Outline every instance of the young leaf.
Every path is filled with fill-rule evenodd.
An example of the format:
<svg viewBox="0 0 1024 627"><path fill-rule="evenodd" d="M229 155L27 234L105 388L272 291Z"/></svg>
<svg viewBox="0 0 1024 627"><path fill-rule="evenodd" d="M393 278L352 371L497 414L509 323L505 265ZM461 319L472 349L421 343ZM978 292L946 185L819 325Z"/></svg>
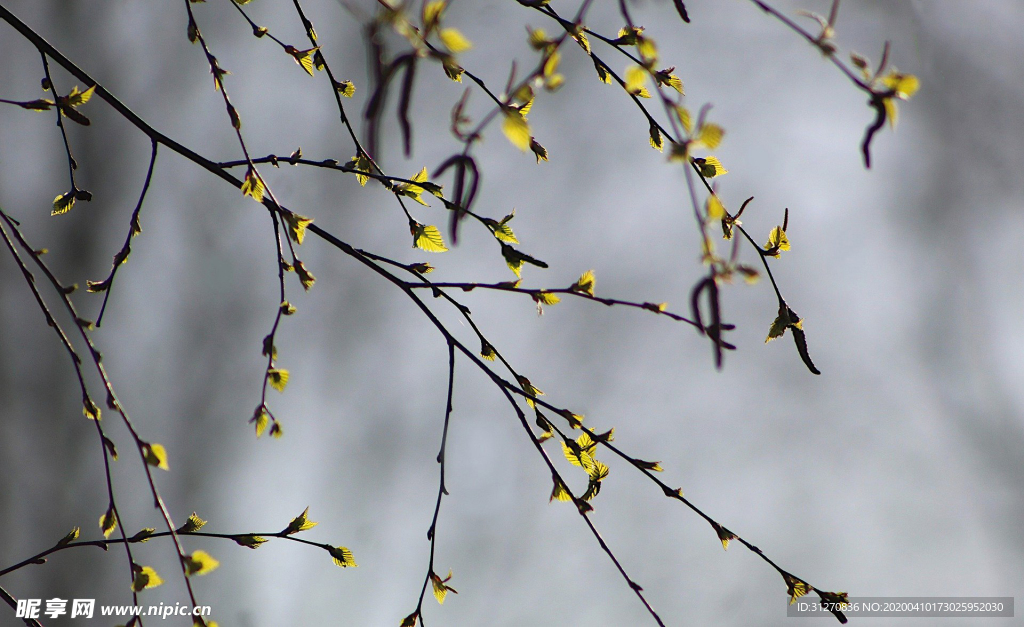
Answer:
<svg viewBox="0 0 1024 627"><path fill-rule="evenodd" d="M287 384L290 377L289 371L285 369L271 368L267 372L267 378L270 385L279 392L283 392Z"/></svg>
<svg viewBox="0 0 1024 627"><path fill-rule="evenodd" d="M57 196L53 201L51 215L58 215L66 213L74 207L76 200L74 192L72 191Z"/></svg>
<svg viewBox="0 0 1024 627"><path fill-rule="evenodd" d="M440 16L447 4L446 0L432 0L425 4L423 8L422 19L424 27L424 31L431 31L440 21Z"/></svg>
<svg viewBox="0 0 1024 627"><path fill-rule="evenodd" d="M715 156L709 156L705 158L694 158L693 161L698 167L702 175L706 178L712 178L729 173Z"/></svg>
<svg viewBox="0 0 1024 627"><path fill-rule="evenodd" d="M299 516L295 517L281 533L286 535L290 535L313 528L319 523L308 519L308 506Z"/></svg>
<svg viewBox="0 0 1024 627"><path fill-rule="evenodd" d="M561 299L557 295L550 292L542 291L533 293L533 298L538 304L551 305L557 304Z"/></svg>
<svg viewBox="0 0 1024 627"><path fill-rule="evenodd" d="M725 217L726 213L724 206L719 198L716 194L712 194L708 198L706 205L707 216L708 220L720 220Z"/></svg>
<svg viewBox="0 0 1024 627"><path fill-rule="evenodd" d="M245 178L240 189L243 195L250 196L257 202L262 202L265 190L263 182L253 167L250 166L246 173Z"/></svg>
<svg viewBox="0 0 1024 627"><path fill-rule="evenodd" d="M164 470L169 470L167 455L165 447L157 443L143 443L142 448L147 464L157 467Z"/></svg>
<svg viewBox="0 0 1024 627"><path fill-rule="evenodd" d="M252 549L256 549L264 543L267 542L267 538L260 536L249 534L246 535L238 536L234 538L237 544Z"/></svg>
<svg viewBox="0 0 1024 627"><path fill-rule="evenodd" d="M115 529L117 525L117 517L111 504L105 513L100 517L99 524L101 531L103 534L104 538L108 538Z"/></svg>
<svg viewBox="0 0 1024 627"><path fill-rule="evenodd" d="M416 627L419 617L419 612L413 612L413 613L404 618L402 622L399 627Z"/></svg>
<svg viewBox="0 0 1024 627"><path fill-rule="evenodd" d="M291 268L296 272L305 291L308 291L313 285L316 279L314 275L306 269L302 261L297 259Z"/></svg>
<svg viewBox="0 0 1024 627"><path fill-rule="evenodd" d="M556 500L561 501L572 501L572 496L564 484L556 478L554 481L554 486L550 497L549 502Z"/></svg>
<svg viewBox="0 0 1024 627"><path fill-rule="evenodd" d="M646 470L657 472L663 472L663 468L661 467L660 462L655 462L642 460L638 459L633 460L634 465Z"/></svg>
<svg viewBox="0 0 1024 627"><path fill-rule="evenodd" d="M593 270L588 270L582 274L576 282L569 287L569 290L594 296L595 278Z"/></svg>
<svg viewBox="0 0 1024 627"><path fill-rule="evenodd" d="M447 594L449 591L456 594L458 592L446 584L452 577L452 571L450 570L448 575L443 579L435 573L431 572L430 577L434 595L439 604L443 604Z"/></svg>
<svg viewBox="0 0 1024 627"><path fill-rule="evenodd" d="M265 409L261 406L250 420L255 426L256 437L259 438L264 433L269 422L269 417Z"/></svg>
<svg viewBox="0 0 1024 627"><path fill-rule="evenodd" d="M699 130L699 134L697 140L707 148L713 150L719 146L725 133L721 126L709 123L703 125Z"/></svg>
<svg viewBox="0 0 1024 627"><path fill-rule="evenodd" d="M284 48L285 52L292 56L296 63L306 71L310 76L314 76L314 63L313 56L320 49L317 47L305 50L299 50L289 45Z"/></svg>
<svg viewBox="0 0 1024 627"><path fill-rule="evenodd" d="M153 536L157 529L149 527L147 527L142 529L138 532L129 538L129 542L138 543L145 543Z"/></svg>
<svg viewBox="0 0 1024 627"><path fill-rule="evenodd" d="M788 573L783 573L783 578L787 585L787 592L790 597L790 605L795 604L796 599L809 593L813 588L812 586Z"/></svg>
<svg viewBox="0 0 1024 627"><path fill-rule="evenodd" d="M778 317L773 322L771 326L767 337L765 343L784 335L785 331L789 326L790 322L788 314L788 307L780 306Z"/></svg>
<svg viewBox="0 0 1024 627"><path fill-rule="evenodd" d="M584 449L574 442L570 444L564 441L562 443L563 453L565 457L572 465L584 468L589 473L594 466L595 461L589 451Z"/></svg>
<svg viewBox="0 0 1024 627"><path fill-rule="evenodd" d="M343 96L347 98L351 98L355 95L356 88L353 82L349 80L336 82L335 86L336 90Z"/></svg>
<svg viewBox="0 0 1024 627"><path fill-rule="evenodd" d="M483 343L481 349L480 356L484 359L490 361L494 361L496 358L496 352L494 348L491 344L487 343Z"/></svg>
<svg viewBox="0 0 1024 627"><path fill-rule="evenodd" d="M538 164L542 161L548 161L549 158L547 149L533 138L530 139L530 149L535 155Z"/></svg>
<svg viewBox="0 0 1024 627"><path fill-rule="evenodd" d="M361 154L351 158L351 159L345 166L359 171L360 172L371 172L371 163L368 157L362 154ZM356 173L360 186L365 186L369 179L369 178L366 174Z"/></svg>
<svg viewBox="0 0 1024 627"><path fill-rule="evenodd" d="M506 109L502 126L503 132L508 140L515 146L525 152L530 148L531 134L529 125L525 117L518 110L510 109Z"/></svg>
<svg viewBox="0 0 1024 627"><path fill-rule="evenodd" d="M412 182L403 183L395 187L395 193L408 197L425 206L430 206L421 198L421 194L428 188L436 195L440 192L440 187L435 185L429 185L426 183L428 176L425 166L420 171L409 180ZM416 184L421 182L423 185Z"/></svg>
<svg viewBox="0 0 1024 627"><path fill-rule="evenodd" d="M642 66L632 65L625 72L625 86L626 91L633 95L640 95L647 77L647 72Z"/></svg>
<svg viewBox="0 0 1024 627"><path fill-rule="evenodd" d="M307 226L314 221L310 218L305 217L292 212L282 214L289 227L289 234L293 241L300 245L303 243Z"/></svg>
<svg viewBox="0 0 1024 627"><path fill-rule="evenodd" d="M664 145L663 139L659 129L653 122L649 128L649 144L660 152L663 151Z"/></svg>
<svg viewBox="0 0 1024 627"><path fill-rule="evenodd" d="M203 550L196 550L190 555L185 556L184 562L188 576L197 575L205 575L214 570L219 566L219 562Z"/></svg>
<svg viewBox="0 0 1024 627"><path fill-rule="evenodd" d="M330 546L328 551L336 565L340 567L357 567L353 554L348 548L341 546L336 547Z"/></svg>
<svg viewBox="0 0 1024 627"><path fill-rule="evenodd" d="M76 526L58 542L56 546L59 547L65 546L78 538L80 534L80 528Z"/></svg>
<svg viewBox="0 0 1024 627"><path fill-rule="evenodd" d="M154 569L148 566L138 568L131 587L133 592L139 592L145 589L157 587L164 582L158 575Z"/></svg>
<svg viewBox="0 0 1024 627"><path fill-rule="evenodd" d="M442 61L442 67L447 77L452 81L460 83L462 82L462 74L464 73L464 69L456 63L452 57L445 57Z"/></svg>
<svg viewBox="0 0 1024 627"><path fill-rule="evenodd" d="M411 226L413 238L413 246L429 252L434 252L439 253L448 251L443 239L437 227L432 225L425 225L414 222Z"/></svg>
<svg viewBox="0 0 1024 627"><path fill-rule="evenodd" d="M458 30L454 28L445 28L440 31L439 36L442 42L449 51L453 54L458 54L472 48L472 43Z"/></svg>
<svg viewBox="0 0 1024 627"><path fill-rule="evenodd" d="M199 517L195 511L188 518L184 524L176 530L179 533L191 533L200 530L207 522Z"/></svg>
<svg viewBox="0 0 1024 627"><path fill-rule="evenodd" d="M768 241L765 247L767 255L778 258L781 251L786 251L790 250L790 244L785 232L781 226L776 226L770 233Z"/></svg>
<svg viewBox="0 0 1024 627"><path fill-rule="evenodd" d="M727 529L716 522L711 523L723 546L723 550L727 550L729 545L730 541L736 539L735 535Z"/></svg>
<svg viewBox="0 0 1024 627"><path fill-rule="evenodd" d="M494 237L501 241L508 243L519 243L513 231L506 221L496 222L486 218L487 225L491 228Z"/></svg>
<svg viewBox="0 0 1024 627"><path fill-rule="evenodd" d="M83 414L88 419L97 421L101 420L101 409L90 399L86 397L83 401Z"/></svg>

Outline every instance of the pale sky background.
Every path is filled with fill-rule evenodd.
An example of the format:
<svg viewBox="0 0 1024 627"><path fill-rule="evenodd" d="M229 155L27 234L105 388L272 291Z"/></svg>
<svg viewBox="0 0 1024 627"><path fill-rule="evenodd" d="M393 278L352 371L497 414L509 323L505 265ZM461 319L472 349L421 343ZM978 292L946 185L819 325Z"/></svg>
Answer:
<svg viewBox="0 0 1024 627"><path fill-rule="evenodd" d="M712 103L711 118L728 131L718 155L730 170L718 189L731 210L753 195L743 223L762 240L789 207L791 250L772 265L784 296L802 317L820 378L807 373L789 339L763 344L777 307L769 283L726 286L723 303L738 348L716 372L708 344L690 327L645 313L567 298L540 317L526 296L457 292L493 343L557 405L573 408L598 431L613 427L623 450L664 465L663 479L791 572L823 588L869 596L1024 596L1024 282L1024 184L1019 174L1024 157L1024 5L1012 1L846 2L839 14L837 43L877 61L884 41L892 41L894 65L921 78L921 92L902 106L898 130L878 133L872 171L864 170L858 144L873 115L862 93L797 35L744 0L687 2L693 23L682 24L668 0L630 4L686 87L689 108ZM119 274L103 326L94 334L118 392L143 437L167 446L172 471L155 475L176 523L196 509L214 532L275 532L307 506L318 525L302 537L352 548L359 568L339 570L321 550L278 540L251 552L228 541L185 539L221 560L219 570L193 583L221 626L397 625L415 606L427 563L447 371L445 342L404 295L343 254L311 236L300 252L319 281L310 293L288 284L299 313L283 322L277 348L293 381L270 401L286 437L256 440L247 421L257 403L264 359L258 354L278 301L270 223L264 210L188 161L162 149L130 261ZM562 287L594 268L599 296L668 303L681 314L700 272L699 244L681 170L647 145L647 123L621 90L598 82L590 62L574 43L563 50L564 89L538 97L529 119L552 161L537 166L491 127L475 152L485 173L477 211L498 219L514 207L521 248L552 266L525 269L525 287ZM436 567L459 592L440 607L428 598L425 619L432 625L653 625L570 505L548 502L551 478L501 395L466 359L459 359L448 454L448 489L439 520ZM0 569L47 548L76 524L92 540L107 502L95 429L83 419L73 370L6 250L0 265ZM49 217L51 198L67 186L66 158L51 114L0 107L0 207L21 221L26 235L68 283L103 278L124 236L147 167L149 141L96 98L84 108L94 125L69 128L82 182L96 197L64 216ZM241 155L199 49L187 43L184 3L12 0L2 2L161 131L216 161ZM708 524L606 453L611 468L592 517L608 543L669 625L788 625L785 586L776 572L738 544L724 552ZM354 153L322 75L310 79L269 40L257 40L227 0L192 5L223 68L252 153L347 159ZM503 281L513 278L486 232L470 227L452 252L434 256L410 248L406 218L381 186L359 187L352 176L288 166L262 169L281 201L355 246L406 261L431 261L437 280ZM461 2L451 6L451 19L476 45L461 62L500 91L514 57L521 70L534 64L524 25L557 31L547 18L512 1ZM130 602L124 552L82 548L0 579L0 585L19 598L95 598L102 604ZM380 160L396 176L433 168L460 147L447 131L449 111L464 90L424 63L415 91L415 155L406 162L390 112ZM330 64L358 87L347 109L359 121L370 92L359 23L337 1L306 1ZM129 532L160 526L125 429L107 411L103 422L121 449L114 488ZM0 99L39 98L40 56L12 28L0 23ZM144 603L186 601L169 542L139 546L136 558L163 573L166 585L140 595ZM251 16L287 42L305 41L290 2L254 1ZM612 36L622 24L613 2L598 0L587 25ZM438 202L413 210L420 221L445 226L446 211ZM774 2L789 15L802 8L827 13L826 1ZM1013 624L1020 619L944 619L942 626ZM78 292L75 303L94 318L102 297ZM462 339L471 335L438 301L428 300ZM594 50L621 72L627 60L593 40ZM53 76L64 93L77 82L58 69ZM478 90L470 99L475 120L486 102ZM0 609L0 625L18 624L11 611ZM579 3L553 0L569 16ZM46 625L108 624L64 619Z"/></svg>

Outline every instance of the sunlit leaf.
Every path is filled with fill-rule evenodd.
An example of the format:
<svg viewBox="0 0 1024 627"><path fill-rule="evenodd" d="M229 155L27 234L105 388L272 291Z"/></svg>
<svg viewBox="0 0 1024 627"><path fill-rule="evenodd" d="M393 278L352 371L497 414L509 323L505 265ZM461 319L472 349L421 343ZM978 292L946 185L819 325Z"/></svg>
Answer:
<svg viewBox="0 0 1024 627"><path fill-rule="evenodd" d="M340 567L357 567L353 554L348 548L341 546L330 546L328 551L336 565Z"/></svg>
<svg viewBox="0 0 1024 627"><path fill-rule="evenodd" d="M483 343L480 353L481 357L489 361L494 361L496 357L496 352L493 346L488 343Z"/></svg>
<svg viewBox="0 0 1024 627"><path fill-rule="evenodd" d="M144 443L143 450L147 464L157 467L164 470L169 470L167 453L163 445L156 443Z"/></svg>
<svg viewBox="0 0 1024 627"><path fill-rule="evenodd" d="M662 136L658 127L652 123L649 128L649 142L651 146L659 151L663 151L664 143Z"/></svg>
<svg viewBox="0 0 1024 627"><path fill-rule="evenodd" d="M279 392L283 392L290 378L289 370L276 368L271 368L267 370L267 378L268 382L273 388Z"/></svg>
<svg viewBox="0 0 1024 627"><path fill-rule="evenodd" d="M74 107L87 103L94 93L96 87L95 85L80 93L77 86L75 86L67 97L67 104Z"/></svg>
<svg viewBox="0 0 1024 627"><path fill-rule="evenodd" d="M508 140L515 146L524 152L529 149L530 145L531 135L529 124L520 112L515 110L506 110L502 127L503 132Z"/></svg>
<svg viewBox="0 0 1024 627"><path fill-rule="evenodd" d="M117 517L112 505L111 505L105 513L99 518L99 525L104 538L108 538L115 529L117 525Z"/></svg>
<svg viewBox="0 0 1024 627"><path fill-rule="evenodd" d="M138 568L131 586L132 592L139 592L145 589L154 588L162 584L163 580L158 575L154 569L148 566Z"/></svg>
<svg viewBox="0 0 1024 627"><path fill-rule="evenodd" d="M279 439L283 436L283 429L280 422L275 420L271 427L270 426L269 434L272 438Z"/></svg>
<svg viewBox="0 0 1024 627"><path fill-rule="evenodd" d="M706 178L712 178L729 173L715 156L709 156L704 158L694 158L693 161L698 167L702 175Z"/></svg>
<svg viewBox="0 0 1024 627"><path fill-rule="evenodd" d="M435 573L431 572L430 577L434 595L439 604L443 604L444 601L448 592L451 592L457 595L457 591L449 586L447 582L451 580L452 576L452 571L450 570L447 576L443 579Z"/></svg>
<svg viewBox="0 0 1024 627"><path fill-rule="evenodd" d="M305 236L306 228L314 221L311 219L292 212L284 213L284 218L289 226L289 234L293 241L300 245L302 244Z"/></svg>
<svg viewBox="0 0 1024 627"><path fill-rule="evenodd" d="M301 514L293 519L292 520L282 533L286 535L290 535L313 528L319 523L308 519L308 506Z"/></svg>
<svg viewBox="0 0 1024 627"><path fill-rule="evenodd" d="M644 86L647 76L647 72L643 67L634 65L628 68L625 72L625 86L626 91L634 95L639 95Z"/></svg>
<svg viewBox="0 0 1024 627"><path fill-rule="evenodd" d="M653 65L657 60L657 50L655 42L648 37L638 37L637 44L637 49L641 57L645 62Z"/></svg>
<svg viewBox="0 0 1024 627"><path fill-rule="evenodd" d="M776 226L771 231L765 248L770 256L776 257L780 257L780 251L786 251L790 250L790 244L785 232L781 226Z"/></svg>
<svg viewBox="0 0 1024 627"><path fill-rule="evenodd" d="M558 303L561 299L557 295L550 292L541 291L533 293L533 297L536 302L546 305L553 305Z"/></svg>
<svg viewBox="0 0 1024 627"><path fill-rule="evenodd" d="M336 82L335 86L336 90L343 96L347 98L351 98L355 95L356 87L353 82L349 80Z"/></svg>
<svg viewBox="0 0 1024 627"><path fill-rule="evenodd" d="M693 125L691 114L684 106L677 106L673 108L676 115L687 134L692 133Z"/></svg>
<svg viewBox="0 0 1024 627"><path fill-rule="evenodd" d="M286 46L285 51L292 56L296 63L306 71L310 76L314 76L314 54L319 50L319 46L305 50L299 50L291 46Z"/></svg>
<svg viewBox="0 0 1024 627"><path fill-rule="evenodd" d="M596 280L593 270L588 270L582 274L576 282L569 287L570 290L594 296L594 291Z"/></svg>
<svg viewBox="0 0 1024 627"><path fill-rule="evenodd" d="M74 207L76 200L74 191L70 191L55 197L53 201L51 215L58 215L66 213Z"/></svg>
<svg viewBox="0 0 1024 627"><path fill-rule="evenodd" d="M80 534L80 528L76 526L60 540L58 542L56 546L60 547L65 546L72 542L78 538Z"/></svg>
<svg viewBox="0 0 1024 627"><path fill-rule="evenodd" d="M185 556L184 561L186 569L187 575L204 575L216 569L219 565L219 561L215 559L206 552L202 550L195 550L192 554Z"/></svg>
<svg viewBox="0 0 1024 627"><path fill-rule="evenodd" d="M920 88L920 81L915 75L902 73L894 70L882 78L882 84L891 90L895 92L895 97L903 100L907 100L913 96Z"/></svg>
<svg viewBox="0 0 1024 627"><path fill-rule="evenodd" d="M517 377L524 393L528 396L527 401L528 405L532 408L536 407L534 401L530 396L541 396L545 393L532 385L528 378L521 375Z"/></svg>
<svg viewBox="0 0 1024 627"><path fill-rule="evenodd" d="M347 165L347 166L361 172L371 172L371 162L365 155L361 154L352 158ZM366 174L356 173L357 180L361 186L365 186L369 179L369 178Z"/></svg>
<svg viewBox="0 0 1024 627"><path fill-rule="evenodd" d="M801 580L787 573L783 573L783 578L787 585L787 593L790 598L789 604L791 605L795 603L796 599L809 593L814 588L802 580Z"/></svg>
<svg viewBox="0 0 1024 627"><path fill-rule="evenodd" d="M724 135L724 129L720 126L716 124L707 123L700 128L697 140L709 149L713 150L719 146Z"/></svg>
<svg viewBox="0 0 1024 627"><path fill-rule="evenodd" d="M707 220L721 220L726 214L724 206L719 198L716 194L711 194L708 198L706 204Z"/></svg>
<svg viewBox="0 0 1024 627"><path fill-rule="evenodd" d="M635 465L646 470L657 472L662 472L663 468L661 467L660 462L653 461L647 461L638 459L634 459L633 462Z"/></svg>
<svg viewBox="0 0 1024 627"><path fill-rule="evenodd" d="M414 223L412 230L414 247L430 252L440 253L448 251L438 227L431 225L425 225L418 223Z"/></svg>
<svg viewBox="0 0 1024 627"><path fill-rule="evenodd" d="M561 481L556 478L554 482L554 486L548 502L555 500L560 501L572 501L572 496L565 485Z"/></svg>
<svg viewBox="0 0 1024 627"><path fill-rule="evenodd" d="M413 613L404 618L402 622L399 627L416 627L418 622L419 614L418 612L413 612Z"/></svg>
<svg viewBox="0 0 1024 627"><path fill-rule="evenodd" d="M439 36L442 42L449 51L454 54L458 54L472 48L472 44L460 31L455 28L444 28L439 32Z"/></svg>
<svg viewBox="0 0 1024 627"><path fill-rule="evenodd" d="M257 202L262 202L265 190L263 182L255 170L250 166L246 173L245 178L240 188L243 195L250 196Z"/></svg>
<svg viewBox="0 0 1024 627"><path fill-rule="evenodd" d="M129 542L138 543L145 543L155 534L156 530L155 528L148 527L142 529L138 532L129 538Z"/></svg>
<svg viewBox="0 0 1024 627"><path fill-rule="evenodd" d="M196 512L193 512L182 526L176 530L179 533L191 533L200 530L207 522L199 517Z"/></svg>
<svg viewBox="0 0 1024 627"><path fill-rule="evenodd" d="M591 54L591 47L588 39L586 34L582 28L580 28L573 32L572 36L575 41L579 44L588 55Z"/></svg>
<svg viewBox="0 0 1024 627"><path fill-rule="evenodd" d="M312 287L316 279L314 275L306 269L302 261L300 260L296 260L292 267L292 268L296 273L303 287L307 292Z"/></svg>
<svg viewBox="0 0 1024 627"><path fill-rule="evenodd" d="M91 399L87 398L83 400L83 415L88 419L97 421L101 420L101 410Z"/></svg>
<svg viewBox="0 0 1024 627"><path fill-rule="evenodd" d="M727 550L731 540L737 539L737 536L724 527L717 523L712 521L712 525L716 532L723 546L723 549Z"/></svg>
<svg viewBox="0 0 1024 627"><path fill-rule="evenodd" d="M432 0L424 5L422 16L424 28L427 31L431 30L439 23L441 14L445 8L447 3L446 0Z"/></svg>
<svg viewBox="0 0 1024 627"><path fill-rule="evenodd" d="M430 206L421 197L422 193L429 188L436 196L440 190L440 186L431 185L426 182L429 177L425 166L419 172L410 179L410 182L401 183L394 188L395 193L408 197L425 206ZM416 183L423 183L421 185Z"/></svg>
<svg viewBox="0 0 1024 627"><path fill-rule="evenodd" d="M542 75L545 77L550 77L554 75L560 63L561 56L558 51L552 51L547 57L542 67Z"/></svg>
<svg viewBox="0 0 1024 627"><path fill-rule="evenodd" d="M234 540L240 545L252 549L256 549L264 543L268 541L267 538L260 536L250 534L235 537Z"/></svg>
<svg viewBox="0 0 1024 627"><path fill-rule="evenodd" d="M784 306L779 308L779 314L772 324L765 342L766 343L784 335L786 329L788 328L790 321L787 307Z"/></svg>

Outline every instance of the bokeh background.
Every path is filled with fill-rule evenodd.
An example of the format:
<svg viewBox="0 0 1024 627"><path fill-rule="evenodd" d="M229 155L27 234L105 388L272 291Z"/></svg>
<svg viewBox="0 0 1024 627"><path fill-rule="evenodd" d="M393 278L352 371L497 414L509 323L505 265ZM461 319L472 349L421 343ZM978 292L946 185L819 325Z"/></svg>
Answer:
<svg viewBox="0 0 1024 627"><path fill-rule="evenodd" d="M839 11L838 44L878 60L883 41L892 40L894 65L921 78L922 90L902 107L899 128L877 135L873 170L864 170L857 145L872 114L863 95L801 38L747 2L687 2L693 24L682 24L669 2L650 0L629 5L685 84L691 110L711 102L711 118L728 129L718 155L731 171L718 185L729 208L755 195L743 223L761 239L789 207L792 249L773 265L783 293L804 323L820 378L807 373L789 339L763 344L776 307L769 283L728 286L723 301L738 349L717 372L707 342L690 327L648 314L567 298L539 318L529 298L477 291L463 296L485 333L552 402L584 414L594 429L614 428L621 448L664 465L664 479L790 571L814 584L860 596L1019 596L1024 588L1024 281L1024 182L1023 6L1013 2L850 2ZM278 302L272 231L265 210L171 151L162 149L130 261L120 272L97 340L118 392L143 437L167 445L172 471L156 475L176 522L195 510L218 532L278 531L307 506L319 525L304 537L351 547L360 567L342 571L320 550L278 540L253 552L225 541L185 540L221 559L220 569L194 583L220 625L395 625L414 608L427 563L446 381L446 344L406 297L345 255L310 236L300 252L319 280L310 294L288 285L298 311L280 330L279 363L293 374L287 390L270 398L286 437L256 439L247 421L258 401L264 361L259 351ZM552 161L537 166L492 128L476 153L485 172L478 211L498 219L514 207L521 247L552 267L525 269L527 287L563 287L592 267L600 295L659 302L685 314L688 291L700 275L699 246L681 170L647 145L647 124L623 92L598 82L588 59L572 44L563 54L564 89L538 98L529 119ZM466 359L459 359L449 448L448 485L438 529L437 568L459 592L440 607L428 600L429 625L649 624L650 619L569 505L549 502L550 476L498 391ZM6 251L0 266L0 567L49 547L76 524L92 539L106 504L101 455L92 425L83 419L73 369ZM150 142L96 98L86 106L92 127L69 126L81 183L96 196L64 216L50 217L50 199L67 188L65 155L51 114L0 108L0 202L67 283L103 278L125 234L146 169ZM188 44L182 3L10 0L3 3L160 130L214 160L238 159L240 152L199 49ZM611 469L593 516L607 541L669 625L786 624L785 585L774 571L738 544L725 553L708 524L606 454ZM311 80L269 40L257 40L228 1L192 5L223 68L252 153L347 159L354 154L322 74ZM381 186L359 187L353 177L288 166L262 169L281 201L353 245L406 261L431 261L437 280L501 281L512 278L487 233L470 227L452 252L433 256L410 248L405 217ZM476 44L461 62L500 91L514 58L522 69L535 63L523 25L556 30L548 19L515 3L455 1L448 18ZM2 578L0 584L18 598L96 598L102 604L130 603L124 552L79 548ZM406 175L434 166L459 147L447 131L449 110L465 89L424 64L415 91L415 155L406 162L390 111L379 156L387 171ZM358 124L369 93L360 22L377 3L306 0L327 58L358 90L347 106ZM160 525L124 428L109 414L103 422L121 448L114 487L129 531ZM0 98L39 98L40 56L13 29L0 23ZM152 540L135 554L165 576L166 585L140 595L145 603L186 601L169 543ZM305 41L290 2L251 3L252 17L289 43ZM622 25L613 2L595 2L587 25L611 35ZM829 10L826 2L775 2L784 12ZM415 212L424 223L447 223L437 202ZM94 317L102 297L78 292L75 303ZM624 71L626 60L593 41L598 53ZM477 120L488 104L476 90L469 112ZM55 68L59 90L77 82ZM555 0L553 6L570 15L577 3ZM469 329L443 313L463 339ZM0 624L20 624L3 609Z"/></svg>

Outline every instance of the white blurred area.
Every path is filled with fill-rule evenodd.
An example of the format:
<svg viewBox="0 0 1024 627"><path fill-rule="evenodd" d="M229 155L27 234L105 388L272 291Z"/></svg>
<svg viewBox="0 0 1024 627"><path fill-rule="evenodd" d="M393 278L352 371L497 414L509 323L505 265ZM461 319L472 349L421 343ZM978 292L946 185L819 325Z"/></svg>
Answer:
<svg viewBox="0 0 1024 627"><path fill-rule="evenodd" d="M629 7L684 82L691 111L712 103L710 119L726 128L719 191L730 210L754 195L743 224L761 240L790 210L790 250L772 265L784 297L802 317L820 378L807 373L789 338L763 344L777 307L769 282L725 287L724 308L737 349L716 372L709 345L691 327L643 312L566 298L539 318L528 297L490 292L455 293L499 350L555 404L581 413L595 430L616 429L616 444L637 457L662 461L664 480L787 570L817 586L861 596L1019 596L1024 588L1024 282L1024 181L1023 5L1012 2L844 2L836 42L877 62L884 41L892 41L892 64L921 78L921 90L874 140L872 170L864 170L858 143L873 114L861 93L810 45L748 1L688 0L691 25L680 22L670 2L647 0ZM213 532L277 532L306 507L319 525L301 537L350 547L360 567L342 571L321 550L275 539L254 552L225 540L185 539L186 549L207 549L222 566L192 583L221 626L396 625L414 609L427 565L447 376L446 343L406 296L352 259L311 235L299 251L318 282L307 295L291 280L288 297L299 308L278 334L279 364L292 372L288 389L269 398L286 436L256 440L247 421L258 402L264 359L259 352L278 303L273 233L266 211L193 164L162 148L130 261L118 275L103 324L94 334L119 396L143 437L167 446L172 470L157 473L160 490L179 525L195 509ZM513 209L521 248L552 266L524 269L524 287L562 287L594 268L598 295L659 303L685 315L689 290L700 275L699 244L682 170L648 145L646 120L620 89L600 83L584 53L571 42L563 51L564 89L539 96L528 119L552 160L540 165L511 146L493 124L475 152L484 174L477 212L498 219ZM438 523L436 569L459 593L440 607L427 596L427 625L653 625L570 504L548 502L552 478L502 396L466 358L458 359L448 453L448 490ZM51 546L75 525L94 540L107 502L100 445L83 416L74 371L6 249L0 255L0 569ZM53 116L0 104L0 204L67 283L104 278L125 234L148 164L148 139L95 97L84 109L93 126L68 125L82 185L96 196L62 217L49 216L53 196L67 188L67 163ZM240 151L200 50L187 42L184 3L10 0L3 3L162 132L216 161L239 159ZM669 625L786 624L786 587L776 571L736 543L725 553L709 525L607 452L610 468L592 518L617 556ZM191 5L226 77L252 155L303 153L310 158L347 160L354 152L322 74L312 80L270 41L258 39L226 0ZM513 279L486 231L467 223L458 247L441 256L411 249L405 215L379 184L360 188L352 176L284 165L262 168L280 201L355 246L403 261L430 261L437 281L501 281ZM452 2L449 19L476 44L461 63L500 92L514 58L522 72L534 63L524 25L557 31L555 23L517 3ZM96 598L99 603L130 603L125 552L81 547L1 578L0 585L19 598ZM409 176L462 148L447 131L449 111L465 89L425 62L415 83L414 158L405 161L393 112L386 114L380 162L389 173ZM359 128L370 91L359 22L340 2L305 0L329 63L358 88L347 109ZM128 533L161 525L126 431L110 411L103 423L120 448L114 488ZM15 30L0 22L0 99L39 98L40 55ZM140 596L145 604L186 602L170 542L155 539L135 549L136 561L154 566L167 583ZM296 46L305 39L291 3L257 0L246 7L256 21ZM587 26L613 36L622 24L615 2L595 2ZM426 300L472 347L472 333L441 300ZM436 200L431 208L410 205L420 222L447 225L447 212ZM828 12L828 2L772 2L780 10ZM73 298L85 316L94 317L103 298L79 292ZM627 60L593 39L594 51L621 72ZM474 89L469 113L478 121L487 99ZM77 81L55 68L55 84L66 93ZM562 15L574 14L578 1L552 0ZM18 622L4 606L0 625ZM376 2L350 2L366 14Z"/></svg>

